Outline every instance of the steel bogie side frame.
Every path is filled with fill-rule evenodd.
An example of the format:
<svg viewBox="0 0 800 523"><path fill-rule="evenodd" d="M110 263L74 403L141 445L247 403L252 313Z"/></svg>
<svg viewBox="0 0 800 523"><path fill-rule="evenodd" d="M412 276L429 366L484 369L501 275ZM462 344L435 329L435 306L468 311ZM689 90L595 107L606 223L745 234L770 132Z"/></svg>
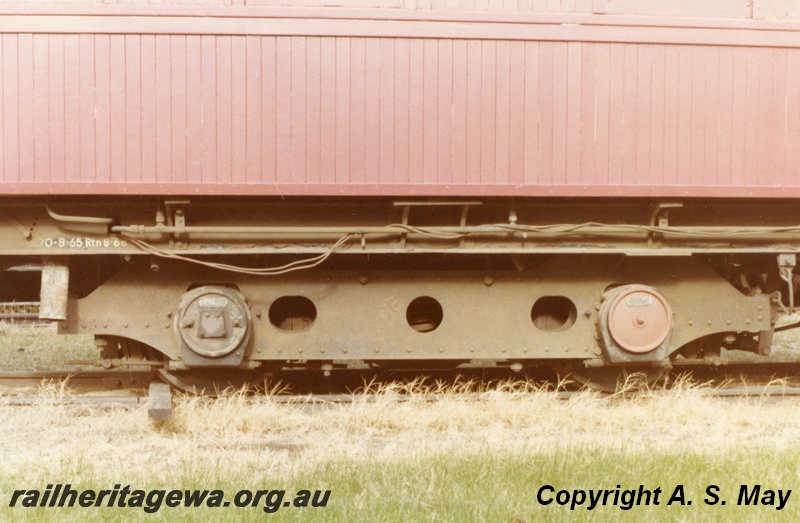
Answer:
<svg viewBox="0 0 800 523"><path fill-rule="evenodd" d="M529 364L539 361L580 361L589 366L632 363L659 366L679 354L703 358L702 350L686 350L707 339L714 345L766 353L777 316L794 307L792 274L800 231L791 221L797 209L793 202L713 201L443 199L314 199L64 198L33 198L6 198L0 207L0 261L5 269L41 264L43 275L67 286L63 271L68 268L70 297L61 318L61 292L41 292L61 334L93 334L100 340L132 340L161 352L169 368L232 366L251 369L263 363L310 362L321 365L335 360L388 361L414 360L458 362L486 358ZM663 348L648 354L617 354L611 361L602 302L608 290L625 285L646 286L670 304L669 337ZM226 336L245 341L222 358L188 355L181 329L190 329L201 345ZM196 296L195 317L185 318L186 296ZM241 303L233 316L224 308L234 301Z"/></svg>

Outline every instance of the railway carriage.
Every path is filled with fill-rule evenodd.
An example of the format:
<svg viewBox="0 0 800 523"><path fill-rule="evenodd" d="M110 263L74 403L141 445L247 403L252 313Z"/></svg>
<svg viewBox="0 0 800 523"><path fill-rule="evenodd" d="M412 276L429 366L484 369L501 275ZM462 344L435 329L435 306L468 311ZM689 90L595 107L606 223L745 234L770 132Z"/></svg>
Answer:
<svg viewBox="0 0 800 523"><path fill-rule="evenodd" d="M434 368L489 364L520 370L548 364L596 387L611 388L621 374L637 371L653 381L676 361L718 366L732 349L769 355L777 320L797 309L796 260L800 233L800 9L790 0L324 0L91 1L49 2L4 0L0 13L0 302L37 304L37 319L54 323L59 333L94 335L101 366L148 365L175 387L196 391L297 367L331 374L353 362L384 368Z"/></svg>

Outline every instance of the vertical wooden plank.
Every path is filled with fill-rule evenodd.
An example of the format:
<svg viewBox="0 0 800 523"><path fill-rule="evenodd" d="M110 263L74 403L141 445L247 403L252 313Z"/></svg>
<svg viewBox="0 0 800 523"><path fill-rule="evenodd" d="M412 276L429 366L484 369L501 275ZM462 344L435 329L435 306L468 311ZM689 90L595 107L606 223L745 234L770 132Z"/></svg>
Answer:
<svg viewBox="0 0 800 523"><path fill-rule="evenodd" d="M17 76L16 67L16 57L14 57L13 70L11 64L7 65L6 50L4 49L12 44L6 43L18 35L0 34L0 180L4 181L18 178L11 172L10 163L17 161L7 158L14 153L6 151L6 127L11 125L12 117L6 118L6 93L3 89L6 84L10 84L12 81L16 84ZM14 93L16 93L16 85L14 87Z"/></svg>
<svg viewBox="0 0 800 523"><path fill-rule="evenodd" d="M423 182L432 184L437 178L438 154L437 137L438 133L437 126L437 118L438 114L436 94L438 93L438 48L436 40L426 39L423 43L423 74L421 80L425 94L423 104L423 134L424 138L423 145Z"/></svg>
<svg viewBox="0 0 800 523"><path fill-rule="evenodd" d="M496 101L497 41L483 40L481 44L482 53L481 58L482 63L481 74L481 155L480 184L490 184L496 182L496 142L497 138Z"/></svg>
<svg viewBox="0 0 800 523"><path fill-rule="evenodd" d="M187 182L190 178L190 163L193 157L190 152L189 139L192 135L189 126L190 114L195 114L196 108L191 106L189 99L190 54L195 56L194 60L200 63L195 47L190 47L188 37L183 35L170 35L167 42L162 44L165 48L169 48L169 55L162 56L158 63L166 62L170 72L164 76L159 75L159 82L166 82L164 89L169 99L170 112L162 118L159 114L160 122L159 127L170 134L169 148L162 153L170 156L169 161L165 160L168 171L160 173L159 179L175 182ZM199 82L192 84L191 91L196 93Z"/></svg>
<svg viewBox="0 0 800 523"><path fill-rule="evenodd" d="M638 44L623 44L623 68L621 73L623 77L623 99L622 108L623 112L622 123L622 173L621 182L626 185L636 185L637 160L637 141L640 130L638 120L638 99L640 94L638 87L639 76L637 71L638 59Z"/></svg>
<svg viewBox="0 0 800 523"><path fill-rule="evenodd" d="M289 95L286 99L291 105L291 155L290 159L291 165L291 183L307 183L307 178L305 173L307 136L306 125L307 118L306 59L306 36L292 36L290 40L291 50L291 83Z"/></svg>
<svg viewBox="0 0 800 523"><path fill-rule="evenodd" d="M351 139L350 134L351 126L350 101L350 59L351 55L350 38L340 37L336 39L336 146L336 182L351 183L350 162ZM379 136L379 114L374 114L367 118L370 124L366 131L374 133L377 140ZM374 73L379 78L380 71L379 43L374 41L374 50L377 62ZM374 104L377 110L379 102L378 94L380 89L377 87L373 90L367 89L367 99L374 96ZM375 156L376 164L372 165L373 169L367 173L377 178L380 171L377 162L379 151L375 150Z"/></svg>
<svg viewBox="0 0 800 523"><path fill-rule="evenodd" d="M17 49L18 95L19 103L18 107L19 137L19 174L20 180L29 181L35 180L35 153L34 140L35 128L34 121L36 113L34 102L36 94L34 86L34 45L33 34L19 34L17 38Z"/></svg>
<svg viewBox="0 0 800 523"><path fill-rule="evenodd" d="M466 42L467 50L467 119L466 142L466 159L465 184L480 184L481 178L482 148L481 150L482 109L482 42L477 40L470 40Z"/></svg>
<svg viewBox="0 0 800 523"><path fill-rule="evenodd" d="M626 136L625 127L627 123L626 116L626 81L631 82L631 74L626 74L626 44L613 44L611 48L611 62L610 67L611 81L610 104L609 157L609 175L608 184L617 185L624 183L623 172L624 168Z"/></svg>
<svg viewBox="0 0 800 523"><path fill-rule="evenodd" d="M320 183L320 165L321 151L320 146L321 134L321 70L320 37L307 37L305 45L306 49L306 139L305 176L307 183L314 184Z"/></svg>
<svg viewBox="0 0 800 523"><path fill-rule="evenodd" d="M262 99L262 85L263 81L261 60L262 42L262 36L246 36L246 70L247 74L246 97L247 108L246 121L247 136L246 157L246 183L255 183L260 181L260 174L262 170L262 153L261 149L262 135L262 117L264 110ZM318 176L318 169L314 172Z"/></svg>
<svg viewBox="0 0 800 523"><path fill-rule="evenodd" d="M437 120L438 164L436 182L445 184L452 182L453 129L453 41L449 39L439 39L438 44L438 94Z"/></svg>
<svg viewBox="0 0 800 523"><path fill-rule="evenodd" d="M0 121L2 125L2 145L0 149L2 169L2 179L6 181L16 181L21 179L20 166L21 143L19 133L20 123L20 104L21 98L19 88L21 77L21 73L18 60L19 52L19 35L13 34L2 34L0 38L2 44L0 72L0 86L2 102Z"/></svg>
<svg viewBox="0 0 800 523"><path fill-rule="evenodd" d="M96 166L93 178L99 182L110 181L112 168L111 151L112 136L111 131L111 63L110 57L111 40L109 35L97 35L93 37L94 45L93 61L95 65L95 75L94 80L96 97L95 102L95 123L96 143L95 156Z"/></svg>
<svg viewBox="0 0 800 523"><path fill-rule="evenodd" d="M217 110L216 105L217 101L216 58L216 36L202 35L200 39L200 83L194 84L199 86L201 95L200 112L200 127L202 131L201 148L200 147L201 161L200 182L205 183L213 183L217 178L216 168L217 164ZM194 183L198 180L190 180Z"/></svg>
<svg viewBox="0 0 800 523"><path fill-rule="evenodd" d="M187 181L194 183L202 182L204 166L204 147L207 131L204 127L204 104L206 97L203 81L203 40L201 36L188 35L185 40L186 50L186 103L187 113L186 117ZM179 46L179 41L175 38L172 45Z"/></svg>
<svg viewBox="0 0 800 523"><path fill-rule="evenodd" d="M748 122L747 99L748 77L747 70L748 48L733 48L733 65L732 124L731 128L732 134L731 159L732 157L731 182L732 186L743 186L746 178L746 156L747 142Z"/></svg>
<svg viewBox="0 0 800 523"><path fill-rule="evenodd" d="M593 185L602 185L608 183L610 169L609 165L611 150L610 151L611 87L611 49L613 44L602 43L597 45L596 58L595 94L594 99L595 122L592 131L594 139L594 167L593 174L587 178L587 182Z"/></svg>
<svg viewBox="0 0 800 523"><path fill-rule="evenodd" d="M278 117L277 102L277 37L262 37L261 47L262 69L261 77L262 81L261 105L262 111L262 124L261 145L262 162L261 183L275 183L277 178L277 136L278 130L277 121Z"/></svg>
<svg viewBox="0 0 800 523"><path fill-rule="evenodd" d="M651 45L651 78L650 101L650 129L649 146L650 156L649 167L649 178L652 185L662 185L664 181L664 157L665 113L667 109L665 104L666 60L664 45Z"/></svg>
<svg viewBox="0 0 800 523"><path fill-rule="evenodd" d="M158 181L156 174L157 146L157 122L156 107L157 103L156 82L156 40L154 35L141 35L141 57L140 78L141 100L141 148L139 152L141 160L141 178L143 182L154 183ZM169 144L169 134L163 139Z"/></svg>
<svg viewBox="0 0 800 523"><path fill-rule="evenodd" d="M408 183L410 167L409 160L409 140L410 118L409 109L411 84L413 80L410 75L410 48L409 39L395 39L395 52L394 61L395 65L394 132L395 153L394 158L395 180L399 183ZM357 113L353 112L354 119L358 117Z"/></svg>
<svg viewBox="0 0 800 523"><path fill-rule="evenodd" d="M110 141L111 181L121 183L126 181L127 164L126 151L126 143L127 125L125 120L127 105L125 89L126 75L125 69L126 65L126 35L110 35L110 42L110 123Z"/></svg>
<svg viewBox="0 0 800 523"><path fill-rule="evenodd" d="M64 35L64 119L65 123L64 130L65 160L65 179L69 181L75 181L80 179L81 171L81 104L80 100L81 96L80 85L81 80L79 35Z"/></svg>
<svg viewBox="0 0 800 523"><path fill-rule="evenodd" d="M142 106L140 77L141 73L141 35L125 35L124 44L125 48L123 73L124 97L125 102L124 123L120 122L125 128L124 160L126 164L126 182L141 182L142 136L141 114Z"/></svg>
<svg viewBox="0 0 800 523"><path fill-rule="evenodd" d="M766 173L767 185L784 185L789 178L785 176L786 168L786 155L787 137L786 133L788 125L787 117L786 76L786 48L772 48L771 55L772 70L765 80L772 85L772 102L770 106L770 126L766 129L772 129L774 133L773 139L769 141L770 147L767 151L770 155L769 160L763 162L768 169ZM794 71L795 76L800 71ZM795 178L792 183L798 183Z"/></svg>
<svg viewBox="0 0 800 523"><path fill-rule="evenodd" d="M584 77L582 72L583 62L583 48L586 44L579 42L569 42L567 46L567 82L565 91L566 95L566 108L565 121L566 125L565 170L563 182L569 185L578 185L581 180L581 154L582 132L585 123L582 118L582 84Z"/></svg>
<svg viewBox="0 0 800 523"><path fill-rule="evenodd" d="M581 66L579 88L580 101L579 99L580 139L577 153L578 157L575 161L579 172L575 174L572 164L568 165L568 177L572 183L579 183L583 185L594 183L595 157L597 145L596 130L599 124L596 115L597 94L600 88L599 84L607 79L597 76L597 49L605 44L583 42L581 52ZM569 144L568 153L570 160L575 153L574 144ZM573 76L571 75L571 84Z"/></svg>
<svg viewBox="0 0 800 523"><path fill-rule="evenodd" d="M525 58L525 42L521 41L510 42L510 89L509 104L510 108L509 135L509 183L513 185L520 185L524 184L525 120L526 105L525 100L525 70L527 66Z"/></svg>
<svg viewBox="0 0 800 523"><path fill-rule="evenodd" d="M379 38L380 56L379 119L379 140L380 144L379 159L379 167L382 180L397 180L395 172L394 158L395 154L394 122L395 86L396 82L394 39Z"/></svg>
<svg viewBox="0 0 800 523"><path fill-rule="evenodd" d="M320 176L323 183L336 183L336 104L337 100L336 85L336 39L332 37L321 37L321 80L322 86L321 109L321 157Z"/></svg>
<svg viewBox="0 0 800 523"><path fill-rule="evenodd" d="M232 75L231 81L232 85L231 144L231 178L234 183L243 183L247 181L247 150L249 136L247 126L247 113L249 109L247 95L247 77L249 73L246 52L246 36L234 36L231 41L232 65L231 69Z"/></svg>
<svg viewBox="0 0 800 523"><path fill-rule="evenodd" d="M424 149L423 144L425 139L424 132L425 128L424 117L424 101L426 93L422 80L424 76L424 53L422 40L413 38L410 42L409 57L410 98L409 109L409 183L421 183L425 180L424 175Z"/></svg>
<svg viewBox="0 0 800 523"><path fill-rule="evenodd" d="M525 97L524 116L525 126L523 139L524 143L524 184L535 184L539 176L539 166L538 162L539 152L539 129L540 111L539 80L540 74L539 69L540 43L535 41L527 41L525 45Z"/></svg>
<svg viewBox="0 0 800 523"><path fill-rule="evenodd" d="M553 107L552 130L553 134L552 145L552 178L554 184L562 185L566 183L566 155L567 133L567 105L568 43L564 42L554 42L553 47Z"/></svg>
<svg viewBox="0 0 800 523"><path fill-rule="evenodd" d="M665 47L665 99L664 103L665 111L664 138L664 169L663 180L664 185L677 185L679 168L679 149L680 73L680 51L678 47L670 45Z"/></svg>
<svg viewBox="0 0 800 523"><path fill-rule="evenodd" d="M692 70L691 68L692 87L691 96L692 102L690 107L691 115L691 167L689 185L699 185L704 183L705 155L705 108L707 104L706 95L706 63L704 58L705 48L700 46L693 46L691 50Z"/></svg>
<svg viewBox="0 0 800 523"><path fill-rule="evenodd" d="M49 171L49 180L54 181L64 181L66 174L66 147L65 88L66 76L64 56L66 35L48 35L49 67L48 71L50 100L49 123L47 137L50 146Z"/></svg>
<svg viewBox="0 0 800 523"><path fill-rule="evenodd" d="M539 130L538 157L538 175L535 182L544 185L552 185L554 181L554 108L556 104L555 83L554 79L555 73L555 44L551 42L540 42L539 47L540 52L539 59Z"/></svg>
<svg viewBox="0 0 800 523"><path fill-rule="evenodd" d="M760 50L756 48L747 48L745 104L743 105L747 124L745 135L745 166L743 183L749 185L758 184L760 167L759 162L760 131L759 126L761 122L760 83Z"/></svg>
<svg viewBox="0 0 800 523"><path fill-rule="evenodd" d="M716 46L707 46L704 52L704 71L706 92L703 117L704 139L703 168L701 179L704 185L711 186L719 186L719 159L718 152L720 139L723 132L720 126L721 113L720 108L720 48Z"/></svg>
<svg viewBox="0 0 800 523"><path fill-rule="evenodd" d="M495 111L496 117L494 122L495 130L495 183L504 185L509 183L510 157L509 141L510 137L510 121L511 117L510 110L510 41L497 41L496 48L495 84L496 88L495 102Z"/></svg>
<svg viewBox="0 0 800 523"><path fill-rule="evenodd" d="M652 115L654 101L651 96L653 80L653 74L652 70L654 59L652 45L637 44L635 69L637 81L636 106L636 126L637 132L634 138L635 164L633 175L633 179L628 182L634 185L644 185L651 186L655 185L653 178L653 172L650 167L651 159L651 149Z"/></svg>
<svg viewBox="0 0 800 523"><path fill-rule="evenodd" d="M693 133L692 124L693 102L693 77L693 46L680 45L679 50L679 66L678 70L679 84L678 111L678 163L677 184L681 186L690 186L692 182L692 137Z"/></svg>
<svg viewBox="0 0 800 523"><path fill-rule="evenodd" d="M371 179L365 171L366 112L367 98L365 80L366 76L366 40L362 38L352 38L350 44L351 54L350 95L351 103L350 107L351 121L350 148L351 152L349 166L352 183L364 183Z"/></svg>
<svg viewBox="0 0 800 523"><path fill-rule="evenodd" d="M276 171L275 175L277 183L291 183L292 177L292 115L293 106L291 102L292 72L291 37L279 35L276 39L276 95L277 99L275 124L277 128L276 137Z"/></svg>
<svg viewBox="0 0 800 523"><path fill-rule="evenodd" d="M718 112L719 122L718 126L719 134L716 140L717 148L717 155L716 160L718 168L717 175L717 181L721 186L728 187L732 185L731 173L733 152L732 148L733 104L733 47L721 47L719 51L718 88Z"/></svg>
<svg viewBox="0 0 800 523"><path fill-rule="evenodd" d="M155 150L154 163L150 168L155 168L155 180L162 183L181 180L186 181L183 177L173 172L173 157L181 156L175 148L173 131L173 120L178 120L178 115L173 113L173 104L175 96L173 84L178 81L177 74L173 77L173 70L180 70L185 71L185 57L177 57L178 61L175 60L171 43L172 35L156 35L153 43L154 63L154 99L150 101L154 106L154 124L153 137L156 143L152 144ZM185 147L179 151L185 156Z"/></svg>
<svg viewBox="0 0 800 523"><path fill-rule="evenodd" d="M800 73L800 49L788 49L785 71L786 77L786 94L785 111L786 127L785 162L785 171L784 180L787 185L798 185L797 174L800 167Z"/></svg>
<svg viewBox="0 0 800 523"><path fill-rule="evenodd" d="M95 61L95 35L83 34L78 36L78 90L79 132L80 168L79 173L75 180L90 181L95 178L96 168L96 132L95 123L98 116L97 112L99 108L97 101L98 97L95 87L96 70Z"/></svg>
<svg viewBox="0 0 800 523"><path fill-rule="evenodd" d="M33 80L34 92L34 117L33 121L34 129L33 140L35 156L34 160L35 171L34 180L49 180L50 168L50 155L49 136L50 114L49 40L47 35L35 34L33 40L34 76Z"/></svg>
<svg viewBox="0 0 800 523"><path fill-rule="evenodd" d="M759 136L759 170L758 185L763 186L775 185L777 181L781 179L782 164L779 159L783 157L782 147L784 143L782 130L785 124L781 115L783 98L778 98L779 79L776 73L778 64L777 55L781 52L775 48L760 48L761 68L759 80L761 93L760 100L762 106L760 124L761 132Z"/></svg>
<svg viewBox="0 0 800 523"><path fill-rule="evenodd" d="M216 137L216 164L214 169L215 175L213 179L216 183L232 183L232 112L233 108L232 91L232 36L214 36L215 68L213 72L215 84L215 96L213 100L216 117L217 132Z"/></svg>

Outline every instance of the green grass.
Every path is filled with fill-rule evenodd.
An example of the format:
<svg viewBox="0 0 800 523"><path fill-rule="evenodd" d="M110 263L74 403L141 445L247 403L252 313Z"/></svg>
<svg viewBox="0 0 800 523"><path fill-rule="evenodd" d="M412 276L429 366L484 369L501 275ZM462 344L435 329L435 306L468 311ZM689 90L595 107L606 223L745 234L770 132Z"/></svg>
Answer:
<svg viewBox="0 0 800 523"><path fill-rule="evenodd" d="M132 474L124 468L117 471L101 471L92 466L90 456L79 456L46 473L31 471L3 476L1 484L4 501L13 488L44 488L46 483L69 482L82 488L110 488L119 481L137 488L215 488L226 490L229 501L238 489L286 489L290 496L299 489L331 489L331 497L326 508L282 508L270 516L259 507L235 508L163 508L151 516L136 508L0 509L2 520L49 521L56 519L99 521L202 521L212 517L214 521L264 520L289 521L410 522L516 522L585 520L596 521L796 521L800 516L800 494L794 491L782 512L766 506L736 507L737 495L741 484L794 490L800 469L798 458L772 448L743 449L718 455L712 449L679 453L645 452L622 448L564 446L554 449L497 448L481 452L425 452L392 458L353 459L335 455L306 467L301 465L292 473L276 473L252 463L243 467L235 467L235 454L223 458L212 453L181 461L168 479L142 472ZM618 506L603 506L595 509L543 506L536 501L537 490L545 484L560 489L611 489L662 488L659 506L638 506L625 511ZM707 485L717 485L726 505L705 505ZM692 505L666 504L677 485L682 485Z"/></svg>

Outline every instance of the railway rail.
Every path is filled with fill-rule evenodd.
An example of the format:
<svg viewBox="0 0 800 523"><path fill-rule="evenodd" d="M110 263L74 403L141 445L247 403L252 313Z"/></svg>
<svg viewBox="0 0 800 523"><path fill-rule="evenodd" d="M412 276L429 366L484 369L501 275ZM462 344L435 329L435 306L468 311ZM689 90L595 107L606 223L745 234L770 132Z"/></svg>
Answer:
<svg viewBox="0 0 800 523"><path fill-rule="evenodd" d="M155 422L171 419L172 396L169 386L158 381L153 372L112 370L108 371L58 371L42 372L24 371L0 372L0 387L7 388L6 394L0 393L0 406L78 405L102 408L137 408L147 405L149 415ZM703 396L735 401L745 399L770 402L800 400L800 383L791 379L800 373L800 361L793 360L765 365L759 362L737 362L717 369L695 368L692 375L697 381L709 385L700 391ZM284 388L275 388L278 392L252 396L266 402L301 405L305 408L315 409L358 402L374 402L386 396L380 393L358 392L359 386L347 387L360 381L362 391L366 385L404 379L397 372L350 371L347 380L336 380L334 385L329 384L327 392L322 392L319 383L312 382L306 372L285 373L279 377L286 380ZM68 384L70 393L54 397L27 393L17 394L12 392L14 388L28 388L52 382ZM582 394L583 390L566 390L562 389L559 376L538 375L544 387L551 386L554 397L560 400L568 400ZM457 383L464 375L450 371L426 378L437 384ZM615 400L639 397L640 390L623 390L615 393L596 391L599 396ZM496 372L483 376L493 378L483 382L474 375L471 378L491 389L491 383L503 379L512 380L517 374ZM459 397L470 400L479 400L487 395L504 392L482 390L456 393ZM85 389L131 391L126 395L82 395ZM453 395L435 392L420 394L427 401L438 401ZM679 394L667 387L647 390L647 394L666 395ZM401 401L421 396L410 393L395 396ZM694 367L675 365L674 372L678 374ZM746 385L730 385L746 381L753 380ZM407 373L406 380L415 374Z"/></svg>

